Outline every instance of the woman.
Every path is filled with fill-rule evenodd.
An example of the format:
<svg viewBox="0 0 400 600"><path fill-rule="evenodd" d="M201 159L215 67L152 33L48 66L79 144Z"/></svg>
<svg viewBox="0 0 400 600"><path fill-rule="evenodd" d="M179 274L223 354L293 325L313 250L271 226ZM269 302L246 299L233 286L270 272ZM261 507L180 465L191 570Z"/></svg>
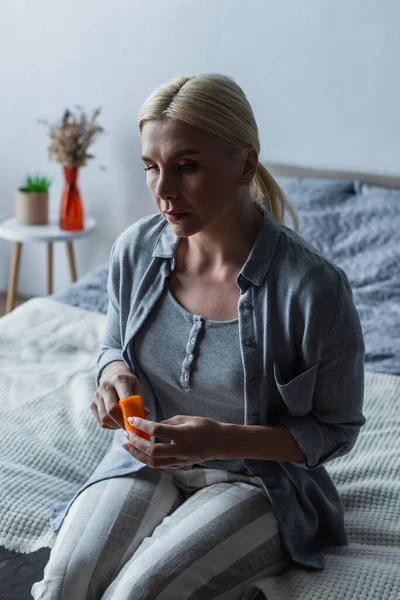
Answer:
<svg viewBox="0 0 400 600"><path fill-rule="evenodd" d="M91 407L100 427L117 430L112 447L89 481L62 512L56 512L55 527L62 525L42 581L34 586L34 598L128 600L239 599L251 582L282 572L291 563L322 570L324 544L346 544L341 500L323 464L351 450L362 425L364 343L347 276L282 224L285 208L296 217L276 182L258 160L260 148L253 112L243 93L232 79L217 74L176 78L155 90L140 109L139 126L148 187L160 214L145 217L124 231L113 246L110 263L107 329L98 362L98 388ZM132 393L144 396L148 419L138 419L134 426L151 436L151 442L130 433L125 440L119 399Z"/></svg>

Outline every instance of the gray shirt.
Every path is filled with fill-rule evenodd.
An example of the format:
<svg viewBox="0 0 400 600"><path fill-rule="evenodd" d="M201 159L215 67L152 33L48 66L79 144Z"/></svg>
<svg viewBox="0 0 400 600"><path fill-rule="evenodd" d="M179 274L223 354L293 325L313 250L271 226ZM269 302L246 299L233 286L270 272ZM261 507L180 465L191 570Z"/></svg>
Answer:
<svg viewBox="0 0 400 600"><path fill-rule="evenodd" d="M154 309L133 341L133 354L136 358L136 363L151 383L162 421L177 415L187 415L204 417L220 422L244 424L244 374L240 350L238 320L220 321L205 318L201 315L193 314L184 308L175 298L167 284ZM218 468L236 472L247 472L243 460L207 460L200 463L203 467Z"/></svg>
<svg viewBox="0 0 400 600"><path fill-rule="evenodd" d="M359 318L353 302L351 288L344 272L321 255L298 235L276 221L266 209L257 202L264 219L252 249L237 278L240 294L238 304L239 343L244 377L244 425L281 425L286 426L306 457L304 462L243 459L244 465L253 476L258 477L270 499L283 541L293 561L298 564L319 569L324 568L323 548L325 544L347 544L343 506L334 484L324 466L326 462L350 452L365 421L362 413L364 382L364 344ZM121 234L112 248L108 287L109 303L104 341L99 355L97 383L103 367L115 360L123 360L141 381L151 420L158 421L162 419L152 383L141 368L132 349L132 343L155 308L175 267L175 251L179 240L161 214L141 218ZM92 483L106 478L135 472L143 468L143 463L135 460L121 447L125 439L122 430L118 430L111 448L91 477L75 495L60 503L53 515L53 527L57 530L75 496Z"/></svg>

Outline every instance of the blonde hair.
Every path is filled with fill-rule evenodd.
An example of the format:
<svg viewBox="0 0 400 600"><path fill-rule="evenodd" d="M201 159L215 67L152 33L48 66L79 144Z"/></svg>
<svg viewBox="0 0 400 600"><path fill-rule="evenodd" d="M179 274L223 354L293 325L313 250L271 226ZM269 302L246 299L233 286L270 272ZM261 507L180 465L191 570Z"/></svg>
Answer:
<svg viewBox="0 0 400 600"><path fill-rule="evenodd" d="M156 88L143 104L139 112L138 121L139 132L141 135L144 124L149 121L166 118L176 119L213 134L221 140L229 153L234 155L247 147L254 147L259 155L260 149L258 130L252 109L243 91L231 77L218 74L201 74L194 76L178 76ZM298 227L298 220L296 212L286 197L283 191L264 165L259 162L256 174L250 185L251 199L260 201L280 224L284 222L285 210L290 214L296 231Z"/></svg>

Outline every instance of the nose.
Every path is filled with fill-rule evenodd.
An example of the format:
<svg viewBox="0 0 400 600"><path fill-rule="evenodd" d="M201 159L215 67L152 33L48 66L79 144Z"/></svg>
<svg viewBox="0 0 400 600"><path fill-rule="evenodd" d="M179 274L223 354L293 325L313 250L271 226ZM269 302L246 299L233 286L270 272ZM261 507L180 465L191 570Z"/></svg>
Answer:
<svg viewBox="0 0 400 600"><path fill-rule="evenodd" d="M178 197L178 182L176 178L173 174L169 173L165 170L166 171L160 171L155 188L155 192L160 200L165 200L172 199Z"/></svg>

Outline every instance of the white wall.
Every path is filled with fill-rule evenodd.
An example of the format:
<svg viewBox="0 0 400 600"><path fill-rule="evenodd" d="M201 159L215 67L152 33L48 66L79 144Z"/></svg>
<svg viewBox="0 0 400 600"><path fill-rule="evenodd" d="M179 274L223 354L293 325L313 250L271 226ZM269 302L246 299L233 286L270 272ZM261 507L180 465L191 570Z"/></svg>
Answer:
<svg viewBox="0 0 400 600"><path fill-rule="evenodd" d="M106 261L114 238L132 221L154 210L140 161L140 142L136 130L136 115L141 104L154 87L179 73L219 72L233 76L244 89L254 109L260 129L263 160L400 175L400 3L396 0L243 0L103 0L2 0L0 15L0 100L0 217L14 214L14 193L28 172L40 171L56 179L51 189L51 208L57 212L62 188L61 168L47 159L47 130L36 122L38 118L57 119L65 108L79 103L90 109L102 105L101 121L108 133L92 147L97 158L81 171L80 186L86 212L96 216L99 226L94 237L76 242L77 264L80 276ZM45 294L45 247L39 243L24 246L18 290L24 294ZM69 280L64 248L58 243L55 250L55 290L61 290ZM11 244L0 239L0 289L7 289ZM99 164L106 164L107 172L100 171Z"/></svg>

